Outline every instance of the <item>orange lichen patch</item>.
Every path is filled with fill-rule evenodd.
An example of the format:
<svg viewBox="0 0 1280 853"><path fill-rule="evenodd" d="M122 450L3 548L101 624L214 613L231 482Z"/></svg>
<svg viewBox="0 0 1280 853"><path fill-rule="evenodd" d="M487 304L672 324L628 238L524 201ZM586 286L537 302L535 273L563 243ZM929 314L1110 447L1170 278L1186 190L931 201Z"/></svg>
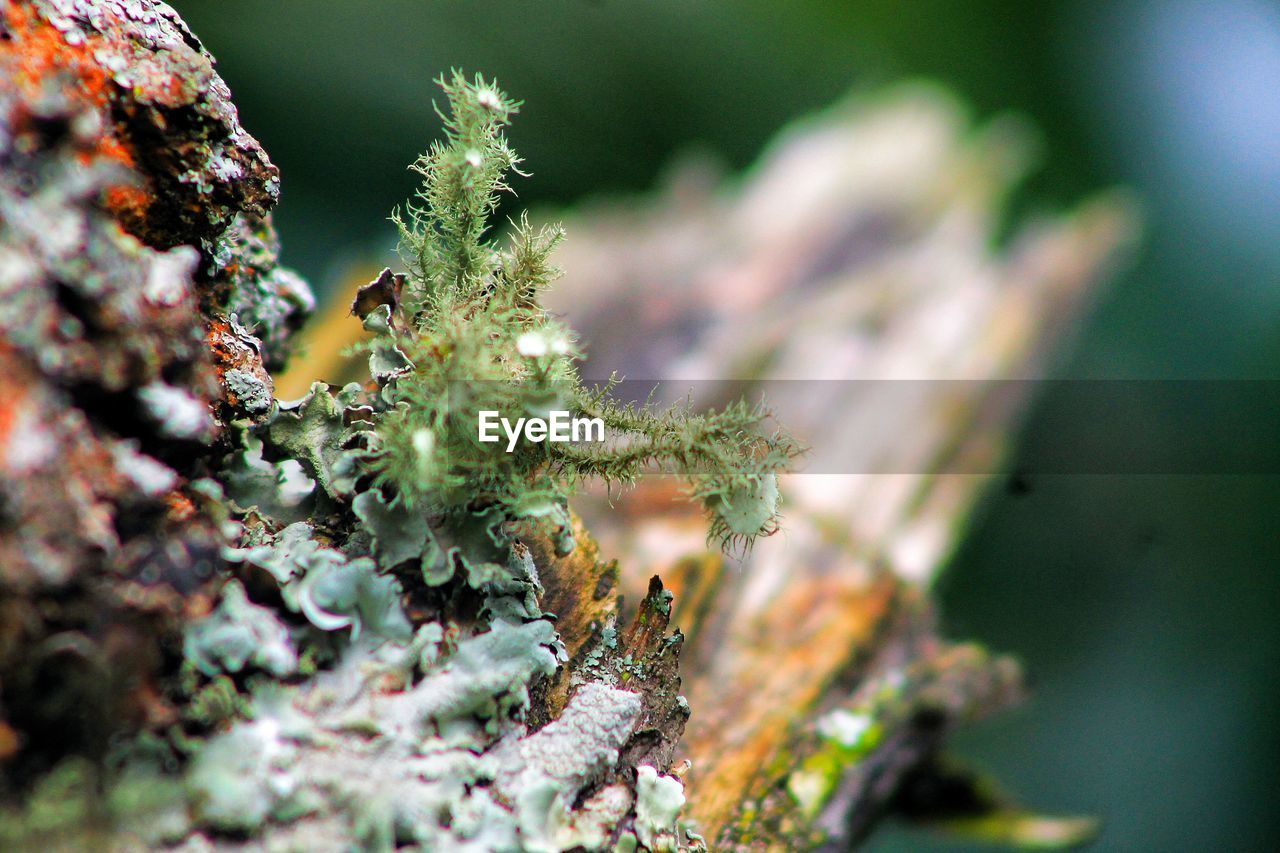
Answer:
<svg viewBox="0 0 1280 853"><path fill-rule="evenodd" d="M93 154L113 160L131 168L136 164L132 152L115 137L110 135L102 135ZM92 156L87 152L82 155L82 161L87 165Z"/></svg>
<svg viewBox="0 0 1280 853"><path fill-rule="evenodd" d="M178 711L163 695L152 681L142 681L129 698L133 707L146 726L158 728L172 725L178 722Z"/></svg>
<svg viewBox="0 0 1280 853"><path fill-rule="evenodd" d="M186 597L182 614L184 621L189 622L206 617L213 611L215 602L213 597L204 591L198 591Z"/></svg>
<svg viewBox="0 0 1280 853"><path fill-rule="evenodd" d="M0 762L16 754L21 744L21 739L17 732L3 720L0 720Z"/></svg>
<svg viewBox="0 0 1280 853"><path fill-rule="evenodd" d="M6 402L4 406L0 408L0 444L7 443L9 434L16 419L16 414L20 406L20 401L14 401L6 392L5 397Z"/></svg>
<svg viewBox="0 0 1280 853"><path fill-rule="evenodd" d="M190 88L179 75L169 73L160 75L154 74L147 75L144 80L147 84L145 91L149 98L157 103L175 106L190 102L193 96Z"/></svg>
<svg viewBox="0 0 1280 853"><path fill-rule="evenodd" d="M13 348L0 340L0 365L6 369L0 370L0 396L4 401L4 405L0 407L0 446L8 445L11 431L18 419L18 414L22 407L25 396L21 380L13 378L13 372L7 367L14 358Z"/></svg>
<svg viewBox="0 0 1280 853"><path fill-rule="evenodd" d="M65 74L64 90L98 107L107 101L110 76L94 57L94 48L100 40L90 35L79 45L69 44L61 33L29 7L21 4L9 4L4 14L4 24L11 38L0 42L0 56L7 54L11 65L10 79L29 97L38 95L50 75Z"/></svg>
<svg viewBox="0 0 1280 853"><path fill-rule="evenodd" d="M109 187L102 193L101 202L104 208L129 231L134 230L145 221L152 194L141 186L131 183L121 183ZM136 166L133 151L114 135L104 132L97 139L92 148L77 153L77 159L82 165L89 166L95 159L105 159L119 164L131 170Z"/></svg>
<svg viewBox="0 0 1280 853"><path fill-rule="evenodd" d="M214 367L220 384L229 362L232 361L232 354L235 348L232 342L236 339L228 322L214 318L208 324L206 335L206 342L209 350L213 356Z"/></svg>
<svg viewBox="0 0 1280 853"><path fill-rule="evenodd" d="M254 372L259 369L256 354L250 346L241 340L226 320L214 319L209 322L206 334L208 348L213 357L213 364L220 384L226 371L233 368Z"/></svg>
<svg viewBox="0 0 1280 853"><path fill-rule="evenodd" d="M108 188L103 194L102 203L107 212L123 226L127 232L136 233L145 221L151 197L145 190L139 187L126 185L119 185Z"/></svg>
<svg viewBox="0 0 1280 853"><path fill-rule="evenodd" d="M103 38L88 32L80 44L70 44L60 31L39 16L30 6L11 3L3 13L3 27L11 38L0 40L0 71L28 99L36 99L52 79L60 84L63 92L70 99L100 111L104 127L110 127L106 107L114 91L111 76L96 55L104 43ZM103 207L127 228L144 221L151 196L142 188L129 184L120 184L107 188L102 197ZM97 159L109 160L132 170L136 161L132 149L114 133L104 129L88 147L77 155L80 162L87 166ZM25 122L15 119L14 126L20 128Z"/></svg>
<svg viewBox="0 0 1280 853"><path fill-rule="evenodd" d="M174 491L166 496L167 518L172 521L180 523L188 521L195 516L196 510L194 503L180 492Z"/></svg>
<svg viewBox="0 0 1280 853"><path fill-rule="evenodd" d="M148 581L127 581L117 586L113 591L115 598L124 608L136 613L169 614L182 614L185 610L185 603L183 594L166 583Z"/></svg>
<svg viewBox="0 0 1280 853"><path fill-rule="evenodd" d="M77 162L86 167L92 164L94 160L100 158L113 161L131 169L135 167L135 161L132 151L113 135L105 134L98 137L93 147L76 153Z"/></svg>

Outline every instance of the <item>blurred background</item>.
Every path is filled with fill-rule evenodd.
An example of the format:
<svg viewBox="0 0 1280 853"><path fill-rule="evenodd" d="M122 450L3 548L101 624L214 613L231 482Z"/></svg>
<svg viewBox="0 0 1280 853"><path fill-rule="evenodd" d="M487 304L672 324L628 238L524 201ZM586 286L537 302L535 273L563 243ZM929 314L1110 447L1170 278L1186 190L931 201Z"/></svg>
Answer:
<svg viewBox="0 0 1280 853"><path fill-rule="evenodd" d="M1056 373L1067 378L1280 379L1280 4L1251 0L1087 0L1083 2L752 0L541 0L382 0L378 2L171 0L216 57L250 131L262 141L283 174L283 200L276 214L288 262L324 293L391 245L388 213L415 185L405 167L436 133L430 80L453 65L483 71L530 105L510 136L536 178L517 187L525 204L573 205L585 198L648 191L677 157L693 152L740 171L788 121L855 91L919 76L942 82L970 104L979 119L1010 111L1028 117L1041 133L1040 167L1015 199L1013 215L1071 205L1095 190L1122 184L1138 192L1146 222L1139 254L1106 289ZM1279 692L1280 476L1011 476L991 492L941 585L948 630L1022 657L1036 692L1030 704L963 734L956 750L1036 808L1102 816L1099 850L1271 849L1280 833L1280 728L1275 721ZM1018 443L1013 471L1035 470L1038 455L1088 429L1042 399ZM959 845L903 826L876 835L871 850L962 849ZM1149 439L1176 446L1180 425L1172 412ZM1236 424L1234 411L1218 411L1211 425L1228 442Z"/></svg>

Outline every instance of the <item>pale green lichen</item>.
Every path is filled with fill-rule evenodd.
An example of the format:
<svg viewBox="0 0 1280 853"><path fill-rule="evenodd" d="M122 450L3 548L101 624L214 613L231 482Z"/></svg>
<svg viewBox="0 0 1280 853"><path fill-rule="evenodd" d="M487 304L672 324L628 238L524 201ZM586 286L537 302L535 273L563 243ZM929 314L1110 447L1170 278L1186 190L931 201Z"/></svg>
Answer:
<svg viewBox="0 0 1280 853"><path fill-rule="evenodd" d="M126 477L143 494L149 497L158 497L172 490L178 483L178 476L175 471L152 457L138 451L136 441L121 441L111 442L110 449L115 469Z"/></svg>
<svg viewBox="0 0 1280 853"><path fill-rule="evenodd" d="M263 515L285 524L301 521L310 517L316 483L306 476L300 463L292 458L270 463L263 458L263 441L239 424L241 449L229 456L221 475L227 495L233 507L242 513L254 508Z"/></svg>
<svg viewBox="0 0 1280 853"><path fill-rule="evenodd" d="M350 640L358 640L363 632L382 638L398 641L408 641L412 634L412 627L399 604L400 586L393 577L376 573L373 561L367 557L340 563L325 563L308 571L298 581L283 588L286 603L298 609L313 625L327 632L350 627Z"/></svg>
<svg viewBox="0 0 1280 853"><path fill-rule="evenodd" d="M422 519L409 512L401 505L388 505L380 491L370 490L357 495L352 502L352 509L373 538L374 552L381 567L388 570L410 560L420 560L432 539L429 526L422 523Z"/></svg>
<svg viewBox="0 0 1280 853"><path fill-rule="evenodd" d="M270 389L266 384L249 372L233 368L227 370L223 377L229 391L235 395L238 406L250 415L264 414L270 410L273 400Z"/></svg>
<svg viewBox="0 0 1280 853"><path fill-rule="evenodd" d="M677 818L685 802L684 786L677 778L660 774L651 766L643 765L637 768L635 829L640 842L652 850L675 849L678 841Z"/></svg>
<svg viewBox="0 0 1280 853"><path fill-rule="evenodd" d="M186 390L160 381L156 381L137 389L136 395L145 413L164 436L185 440L205 440L212 434L214 424L207 404Z"/></svg>
<svg viewBox="0 0 1280 853"><path fill-rule="evenodd" d="M528 706L528 689L535 676L554 673L558 660L556 650L559 640L552 624L545 620L535 620L526 624L514 624L497 620L488 631L462 642L440 672L425 679L410 692L410 704L420 722L432 721L441 726L468 715L490 720Z"/></svg>
<svg viewBox="0 0 1280 853"><path fill-rule="evenodd" d="M616 763L619 750L631 735L641 710L640 695L599 684L584 684L577 692L560 717L537 732L494 751L504 765L496 786L509 797L534 783L549 782L560 796L560 807L567 811L579 791L596 776Z"/></svg>
<svg viewBox="0 0 1280 853"><path fill-rule="evenodd" d="M346 815L348 833L376 847L403 835L447 849L519 849L517 821L485 786L497 777L499 768L495 754L477 755L504 731L519 734L507 721L527 706L530 681L555 669L555 632L544 619L522 626L497 621L489 631L462 642L447 660L432 667L412 690L385 694L368 693L363 684L385 668L354 646L338 668L319 675L302 689L255 703L252 718L206 744L188 776L199 822L222 831L256 832L269 820L284 826L311 814L322 802Z"/></svg>
<svg viewBox="0 0 1280 853"><path fill-rule="evenodd" d="M271 442L291 458L297 460L330 498L337 498L351 494L357 473L353 456L347 446L360 430L347 428L343 419L343 412L358 399L360 390L357 384L348 385L335 396L324 383L313 383L309 394L297 401L279 404L277 413L269 425L267 433Z"/></svg>
<svg viewBox="0 0 1280 853"><path fill-rule="evenodd" d="M618 656L618 632L611 614L598 639L585 655L573 674L572 679L573 684L596 683L625 686L633 680L643 681L647 674L645 663L634 659L630 654ZM659 612L669 616L672 594L664 589L657 597L654 605Z"/></svg>
<svg viewBox="0 0 1280 853"><path fill-rule="evenodd" d="M272 815L284 816L299 811L290 800L296 793L296 781L287 771L294 758L295 746L280 737L279 726L272 718L238 724L230 732L212 738L202 749L188 772L187 780L195 818L202 825L225 832L251 832L259 828Z"/></svg>
<svg viewBox="0 0 1280 853"><path fill-rule="evenodd" d="M247 598L242 584L233 579L224 585L219 606L213 613L188 627L184 642L184 657L205 674L211 676L224 672L237 673L250 664L279 677L297 672L298 656L292 645L287 627L277 619L273 610L253 604Z"/></svg>
<svg viewBox="0 0 1280 853"><path fill-rule="evenodd" d="M399 603L401 588L394 578L377 572L375 562L368 557L350 558L334 549L323 546L313 538L313 530L307 522L296 522L283 530L271 543L231 554L235 557L269 571L280 585L283 600L290 609L305 616L311 624L325 632L351 628L351 640L357 640L364 631L380 639L407 642L414 631Z"/></svg>

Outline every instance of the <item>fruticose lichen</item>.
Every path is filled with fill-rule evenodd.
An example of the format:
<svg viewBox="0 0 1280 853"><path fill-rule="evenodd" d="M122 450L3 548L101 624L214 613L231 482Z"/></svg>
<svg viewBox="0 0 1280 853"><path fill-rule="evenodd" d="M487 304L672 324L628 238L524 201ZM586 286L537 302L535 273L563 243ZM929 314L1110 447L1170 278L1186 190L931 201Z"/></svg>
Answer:
<svg viewBox="0 0 1280 853"><path fill-rule="evenodd" d="M573 484L589 476L623 484L656 467L684 476L711 516L713 536L745 541L776 530L778 512L775 474L798 450L784 434L763 435L757 430L766 412L741 403L704 415L678 408L659 413L610 399L611 384L592 390L579 384L574 361L580 353L571 331L540 308L539 295L557 276L547 257L564 235L557 226L535 230L521 217L506 247L485 241L487 222L519 161L501 133L520 105L481 77L468 80L457 72L439 81L449 99L444 136L413 167L423 180L415 202L395 214L409 275L395 277L387 271L359 294L352 308L375 336L370 345L370 370L381 391L370 403L376 425L365 455L377 486L410 509L442 514L446 526L481 509L492 509L499 539L528 527L558 535L563 553L571 549L566 499ZM512 419L542 415L556 409L600 418L612 440L601 443L522 442L511 449L477 440L477 426L482 410Z"/></svg>

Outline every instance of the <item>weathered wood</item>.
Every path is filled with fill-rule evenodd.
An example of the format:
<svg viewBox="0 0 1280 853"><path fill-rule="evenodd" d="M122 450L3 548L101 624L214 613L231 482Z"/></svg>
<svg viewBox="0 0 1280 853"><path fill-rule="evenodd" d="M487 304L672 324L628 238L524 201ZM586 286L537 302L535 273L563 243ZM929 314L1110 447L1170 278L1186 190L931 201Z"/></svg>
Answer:
<svg viewBox="0 0 1280 853"><path fill-rule="evenodd" d="M671 504L671 486L656 480L621 500L622 514L580 504L606 555L621 557L624 590L657 572L681 599L673 622L687 634L683 674L693 712L683 748L692 761L689 808L706 834L724 846L770 844L804 831L832 840L860 838L903 774L957 722L1000 707L1017 694L1016 668L1008 659L985 659L935 636L926 590L964 530L964 517L995 471L1032 384L997 381L1035 378L1074 325L1100 271L1128 237L1130 217L1121 199L1101 197L1068 216L1029 223L993 254L1002 201L1027 163L1017 125L1001 120L974 131L955 102L933 89L902 89L876 100L850 103L783 135L743 185L721 189L698 170L677 174L665 196L638 211L606 204L577 212L558 260L567 273L549 298L583 334L591 357L586 373L614 370L639 380L734 380L747 395L766 384L770 401L797 436L821 436L823 470L784 479L785 529L730 565L699 548L697 512ZM867 690L910 672L881 746L843 772L851 782L801 814L785 792L814 748L814 720L838 708L865 710ZM941 714L917 749L902 749L915 725L902 708ZM909 432L886 431L876 415L887 406ZM856 785L871 763L878 766L874 785Z"/></svg>

